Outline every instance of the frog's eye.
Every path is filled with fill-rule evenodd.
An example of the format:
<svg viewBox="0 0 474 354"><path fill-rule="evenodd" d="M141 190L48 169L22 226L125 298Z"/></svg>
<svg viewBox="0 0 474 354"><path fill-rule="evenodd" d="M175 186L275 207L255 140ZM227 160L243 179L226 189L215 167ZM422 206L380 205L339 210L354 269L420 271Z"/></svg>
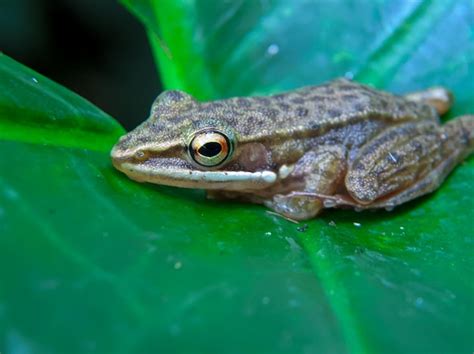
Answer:
<svg viewBox="0 0 474 354"><path fill-rule="evenodd" d="M214 167L221 164L229 157L232 152L232 147L229 138L222 132L212 130L197 133L191 140L188 151L192 159L199 165L207 167Z"/></svg>

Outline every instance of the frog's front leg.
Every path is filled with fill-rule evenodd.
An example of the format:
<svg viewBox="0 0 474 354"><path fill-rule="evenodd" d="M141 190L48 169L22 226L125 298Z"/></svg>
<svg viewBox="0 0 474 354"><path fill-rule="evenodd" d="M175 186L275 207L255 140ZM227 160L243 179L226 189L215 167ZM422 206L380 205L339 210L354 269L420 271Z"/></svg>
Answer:
<svg viewBox="0 0 474 354"><path fill-rule="evenodd" d="M388 130L365 145L359 152L357 157L350 163L345 180L345 184L348 192L358 206L362 208L390 208L435 190L453 168L473 151L474 145L474 115L468 115L453 120L442 126L432 122L407 123Z"/></svg>
<svg viewBox="0 0 474 354"><path fill-rule="evenodd" d="M320 146L320 147L306 153L295 165L292 171L287 176L283 168L280 173L282 189L286 189L292 191L287 194L280 194L274 195L272 199L265 202L265 205L278 213L295 220L303 220L311 218L317 215L324 206L322 200L314 197L314 193L329 195L334 194L338 188L343 182L346 166L345 155L345 148L336 146ZM295 189L302 194L294 193Z"/></svg>

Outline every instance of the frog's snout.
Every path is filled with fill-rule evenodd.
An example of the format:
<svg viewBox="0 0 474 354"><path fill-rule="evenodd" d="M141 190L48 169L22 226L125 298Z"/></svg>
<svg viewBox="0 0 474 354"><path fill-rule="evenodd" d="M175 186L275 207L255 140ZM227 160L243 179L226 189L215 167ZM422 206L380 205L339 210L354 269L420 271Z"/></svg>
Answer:
<svg viewBox="0 0 474 354"><path fill-rule="evenodd" d="M126 136L120 138L118 142L114 145L110 153L110 156L113 164L116 168L120 169L120 167L124 162L129 161L132 156L133 156L133 151L132 153L131 149L126 146Z"/></svg>

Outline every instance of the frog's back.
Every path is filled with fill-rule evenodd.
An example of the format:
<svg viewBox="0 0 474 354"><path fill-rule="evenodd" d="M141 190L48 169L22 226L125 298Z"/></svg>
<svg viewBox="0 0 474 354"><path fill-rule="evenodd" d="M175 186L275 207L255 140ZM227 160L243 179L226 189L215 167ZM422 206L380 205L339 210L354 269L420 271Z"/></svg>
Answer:
<svg viewBox="0 0 474 354"><path fill-rule="evenodd" d="M267 131L281 130L285 132L292 131L316 132L321 129L325 130L335 126L358 123L365 120L381 120L390 124L402 121L422 119L438 119L438 115L432 107L410 101L404 98L344 79L338 79L319 86L310 86L287 92L266 97L234 98L226 100L229 106L244 114L232 114L233 119L238 119L238 124L230 124L240 127L242 135L248 136L252 133L263 134Z"/></svg>

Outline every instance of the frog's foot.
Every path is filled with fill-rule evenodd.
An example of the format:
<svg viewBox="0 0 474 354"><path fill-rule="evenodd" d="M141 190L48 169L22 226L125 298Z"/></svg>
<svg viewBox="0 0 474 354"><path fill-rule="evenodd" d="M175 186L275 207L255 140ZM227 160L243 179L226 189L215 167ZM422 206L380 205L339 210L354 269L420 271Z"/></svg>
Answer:
<svg viewBox="0 0 474 354"><path fill-rule="evenodd" d="M474 115L467 115L453 120L442 126L431 122L409 123L390 129L363 147L349 168L345 180L346 187L351 197L359 204L368 208L385 208L390 209L398 205L435 190L456 165L474 151Z"/></svg>
<svg viewBox="0 0 474 354"><path fill-rule="evenodd" d="M385 207L388 211L393 208L383 205L363 205L348 196L338 194L334 195L329 195L311 192L300 192L296 191L285 195L276 195L273 200L265 203L266 206L274 210L275 212L293 220L304 220L312 218L318 215L323 208L352 208L357 211L361 211L366 209L381 208Z"/></svg>
<svg viewBox="0 0 474 354"><path fill-rule="evenodd" d="M434 107L440 115L445 114L449 110L452 105L453 101L453 97L452 93L448 90L442 87L432 87L425 90L409 93L404 96L408 100L420 103L424 103Z"/></svg>
<svg viewBox="0 0 474 354"><path fill-rule="evenodd" d="M287 218L294 220L306 220L314 217L323 209L323 204L321 200L312 196L302 195L294 195L292 193L285 195L276 195L270 200L264 202L265 206L282 215Z"/></svg>
<svg viewBox="0 0 474 354"><path fill-rule="evenodd" d="M316 199L322 202L323 208L352 207L358 209L365 209L367 206L360 204L349 196L338 194L332 195L328 195L320 193L310 192L300 192L296 191L298 192L293 192L288 195L288 197L303 197Z"/></svg>

